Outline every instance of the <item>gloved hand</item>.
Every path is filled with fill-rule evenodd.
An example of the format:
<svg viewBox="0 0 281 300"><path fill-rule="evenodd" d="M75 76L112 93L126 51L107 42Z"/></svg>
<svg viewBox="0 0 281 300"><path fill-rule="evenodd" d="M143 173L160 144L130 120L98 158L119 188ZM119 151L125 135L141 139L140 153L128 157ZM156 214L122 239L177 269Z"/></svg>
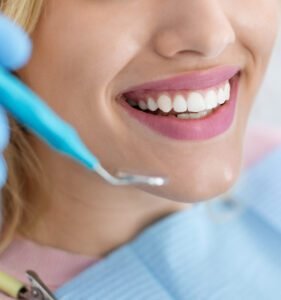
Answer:
<svg viewBox="0 0 281 300"><path fill-rule="evenodd" d="M30 56L32 47L31 42L26 34L20 27L16 25L6 17L0 14L0 66L10 70L15 70L23 66L28 60ZM7 177L7 169L5 161L2 153L7 145L9 140L10 134L8 119L5 111L0 104L0 188L2 188L6 181ZM1 98L0 103L1 105Z"/></svg>

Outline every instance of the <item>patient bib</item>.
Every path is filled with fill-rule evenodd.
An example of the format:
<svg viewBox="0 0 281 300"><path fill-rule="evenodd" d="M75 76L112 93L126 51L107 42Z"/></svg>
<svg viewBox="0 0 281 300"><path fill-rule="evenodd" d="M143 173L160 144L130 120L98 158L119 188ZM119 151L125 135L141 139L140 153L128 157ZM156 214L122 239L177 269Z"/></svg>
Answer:
<svg viewBox="0 0 281 300"><path fill-rule="evenodd" d="M87 269L55 291L55 295L61 300L276 300L281 299L281 147L278 147L253 167L243 172L231 192L232 199L236 202L224 201L220 197L196 204L194 208L174 213L158 221L140 233L135 239L113 251L96 264Z"/></svg>

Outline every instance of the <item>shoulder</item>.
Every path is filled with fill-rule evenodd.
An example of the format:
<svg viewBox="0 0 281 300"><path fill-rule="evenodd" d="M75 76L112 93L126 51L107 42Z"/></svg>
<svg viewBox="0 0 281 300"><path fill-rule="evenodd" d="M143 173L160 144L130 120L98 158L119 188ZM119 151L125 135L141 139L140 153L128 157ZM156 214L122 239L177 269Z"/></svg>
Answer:
<svg viewBox="0 0 281 300"><path fill-rule="evenodd" d="M258 125L253 125L247 129L244 146L244 153L243 168L247 168L256 163L263 158L278 146L281 146L281 126L273 126L260 124Z"/></svg>

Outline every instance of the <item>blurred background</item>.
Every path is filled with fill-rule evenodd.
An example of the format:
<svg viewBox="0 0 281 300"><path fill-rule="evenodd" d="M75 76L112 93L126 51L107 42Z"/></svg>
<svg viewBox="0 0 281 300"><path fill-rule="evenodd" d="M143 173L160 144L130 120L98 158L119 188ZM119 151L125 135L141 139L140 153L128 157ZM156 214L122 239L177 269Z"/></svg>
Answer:
<svg viewBox="0 0 281 300"><path fill-rule="evenodd" d="M250 120L250 125L258 123L266 123L267 125L280 126L281 128L281 29L280 27L279 34L271 60L268 71L255 103Z"/></svg>

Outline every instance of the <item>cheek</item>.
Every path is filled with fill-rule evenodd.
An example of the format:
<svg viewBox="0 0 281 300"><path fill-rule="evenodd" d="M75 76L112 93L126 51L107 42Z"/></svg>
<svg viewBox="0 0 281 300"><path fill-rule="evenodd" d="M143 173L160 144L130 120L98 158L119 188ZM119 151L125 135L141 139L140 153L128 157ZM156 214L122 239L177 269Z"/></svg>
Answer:
<svg viewBox="0 0 281 300"><path fill-rule="evenodd" d="M37 67L39 76L36 80L43 93L49 93L50 102L58 92L63 93L71 99L77 96L93 99L95 95L99 95L104 92L110 82L122 67L125 62L125 56L129 57L129 48L121 47L121 39L117 39L118 33L114 36L112 32L104 27L102 35L97 32L84 32L82 28L90 26L81 22L77 25L74 20L70 27L64 28L65 25L57 24L59 31L55 30L56 24L56 20L51 19L47 21L54 24L45 24L38 28L37 34L34 35L34 51L32 59L28 69L33 69ZM49 82L45 86L44 83L47 78ZM56 105L55 100L52 104ZM98 101L100 103L105 101Z"/></svg>
<svg viewBox="0 0 281 300"><path fill-rule="evenodd" d="M237 9L229 10L229 15L234 27L236 34L236 47L239 47L240 53L243 54L246 59L246 67L243 75L244 77L241 83L242 96L243 106L240 102L240 113L243 118L243 124L246 124L250 112L253 106L253 103L260 88L265 75L277 35L280 22L280 15L281 9L279 0L239 0L235 2L237 5Z"/></svg>
<svg viewBox="0 0 281 300"><path fill-rule="evenodd" d="M69 5L62 6L58 3L55 9L48 11L49 15L39 23L33 35L34 49L32 59L28 65L21 74L27 84L47 101L49 105L67 121L75 126L87 144L91 147L94 152L103 152L92 140L112 140L110 134L116 127L116 121L112 115L112 100L108 94L110 90L110 84L116 76L135 55L139 47L130 36L132 29L126 22L116 18L107 23L108 16L104 13L93 15L94 9L89 10L89 14L79 11L80 4L74 9ZM76 17L83 14L83 18ZM102 23L102 31L95 28L101 28Z"/></svg>
<svg viewBox="0 0 281 300"><path fill-rule="evenodd" d="M256 64L266 65L270 55L277 35L280 13L280 7L277 0L239 0L236 7L240 7L239 13L237 9L233 11L232 17L231 15L237 36L238 42L240 42L241 46L247 49L254 60Z"/></svg>

